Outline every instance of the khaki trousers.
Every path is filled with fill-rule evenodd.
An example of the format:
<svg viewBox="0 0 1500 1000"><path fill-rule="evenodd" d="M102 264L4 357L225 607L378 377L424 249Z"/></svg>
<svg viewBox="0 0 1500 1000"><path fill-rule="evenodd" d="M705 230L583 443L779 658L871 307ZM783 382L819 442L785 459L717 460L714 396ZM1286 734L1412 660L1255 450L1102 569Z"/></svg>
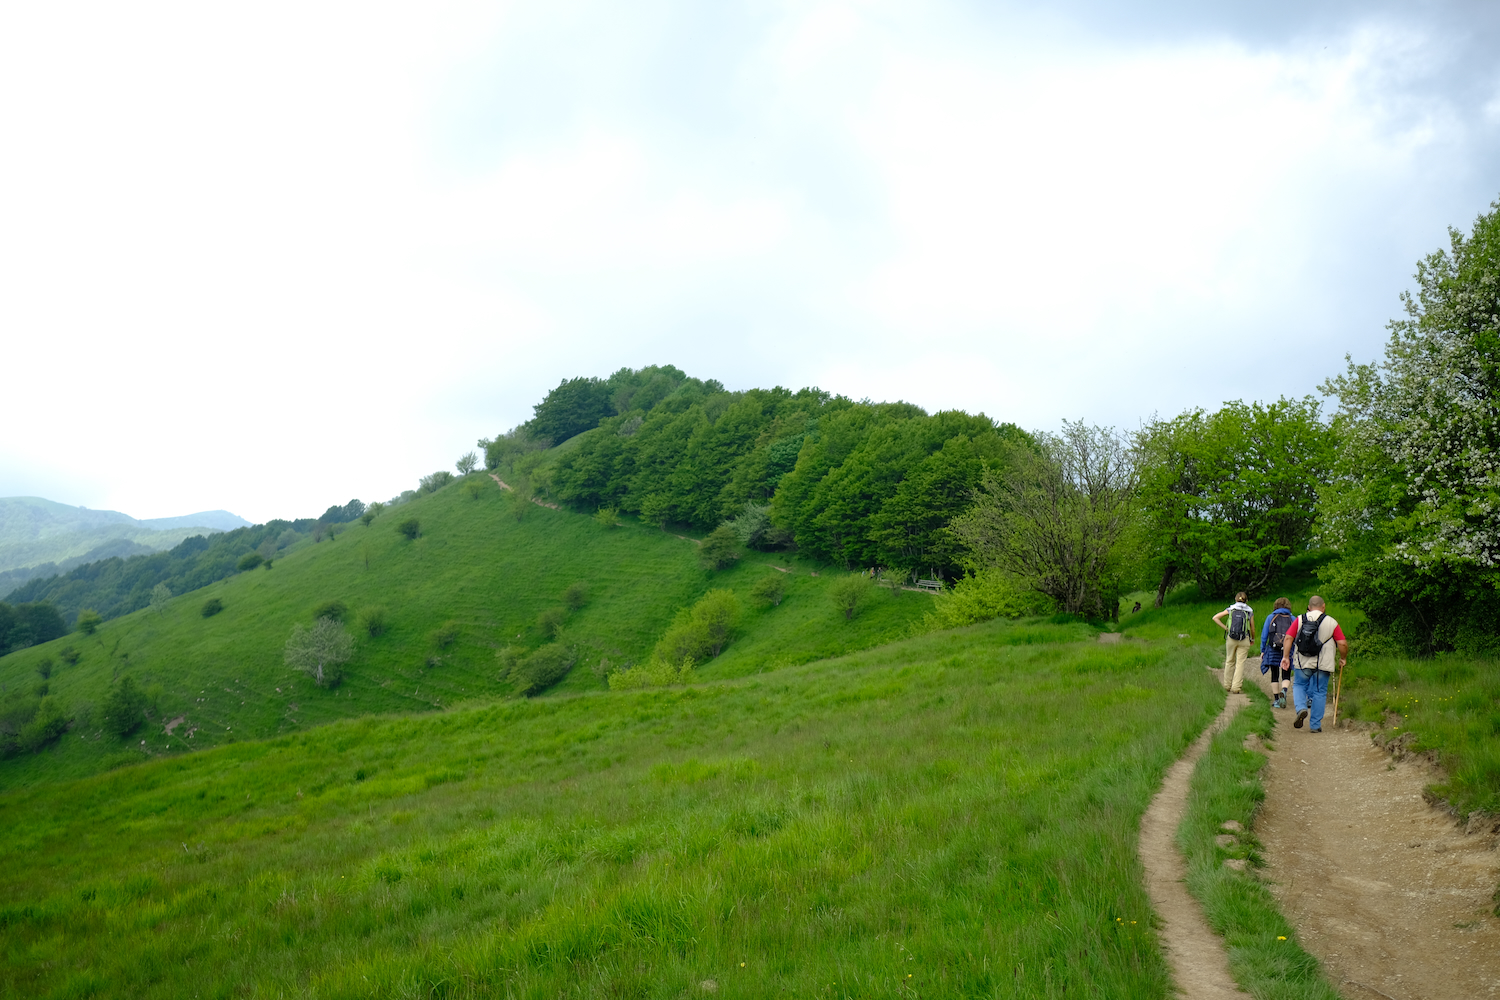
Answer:
<svg viewBox="0 0 1500 1000"><path fill-rule="evenodd" d="M1242 689L1244 667L1250 647L1249 637L1240 640L1226 639L1226 651L1222 683L1232 692L1237 693Z"/></svg>

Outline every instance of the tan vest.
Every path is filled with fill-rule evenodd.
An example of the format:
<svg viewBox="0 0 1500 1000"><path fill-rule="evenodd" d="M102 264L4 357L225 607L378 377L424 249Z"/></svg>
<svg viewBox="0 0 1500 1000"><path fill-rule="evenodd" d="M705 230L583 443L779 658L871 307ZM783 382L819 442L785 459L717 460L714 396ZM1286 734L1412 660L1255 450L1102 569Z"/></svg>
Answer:
<svg viewBox="0 0 1500 1000"><path fill-rule="evenodd" d="M1318 637L1323 643L1317 658L1305 657L1296 649L1295 638L1302 622L1301 615L1296 619L1287 634L1293 638L1292 666L1299 669L1316 669L1326 672L1334 671L1337 661L1337 646L1332 638L1334 631L1339 627L1337 621L1324 613L1307 612L1307 617L1318 622Z"/></svg>

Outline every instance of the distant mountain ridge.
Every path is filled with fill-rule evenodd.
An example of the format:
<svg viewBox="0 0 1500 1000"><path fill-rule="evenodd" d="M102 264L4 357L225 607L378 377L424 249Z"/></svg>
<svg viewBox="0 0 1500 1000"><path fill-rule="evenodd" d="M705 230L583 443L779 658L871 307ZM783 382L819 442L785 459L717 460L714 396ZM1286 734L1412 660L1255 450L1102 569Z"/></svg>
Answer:
<svg viewBox="0 0 1500 1000"><path fill-rule="evenodd" d="M117 511L76 507L37 497L0 497L0 572L11 586L23 582L16 571L34 570L48 576L64 564L76 564L82 557L101 558L100 547L109 546L108 555L169 549L192 535L216 533L250 525L249 521L221 509L171 517L138 519ZM131 543L132 548L121 547L119 542Z"/></svg>

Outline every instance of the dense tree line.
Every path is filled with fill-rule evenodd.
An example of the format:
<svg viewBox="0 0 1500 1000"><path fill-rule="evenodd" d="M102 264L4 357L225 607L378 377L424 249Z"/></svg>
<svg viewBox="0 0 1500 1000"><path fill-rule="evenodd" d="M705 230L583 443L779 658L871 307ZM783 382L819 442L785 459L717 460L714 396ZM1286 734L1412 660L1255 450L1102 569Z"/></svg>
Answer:
<svg viewBox="0 0 1500 1000"><path fill-rule="evenodd" d="M767 548L793 546L809 556L851 567L893 566L950 575L960 569L960 547L946 527L966 507L985 470L1004 462L1012 446L1030 447L1031 437L1013 425L955 411L930 414L911 404L857 402L818 390L756 389L729 393L718 381L693 379L670 365L622 371L606 379L575 378L564 382L535 407L535 419L498 438L481 441L489 468L504 467L519 483L583 510L624 510L654 524L676 523L706 531L729 520L743 544ZM545 453L539 448L556 439L569 440L568 447Z"/></svg>
<svg viewBox="0 0 1500 1000"><path fill-rule="evenodd" d="M0 602L0 655L19 649L49 641L67 634L68 628L62 617L53 605L44 601L15 604Z"/></svg>

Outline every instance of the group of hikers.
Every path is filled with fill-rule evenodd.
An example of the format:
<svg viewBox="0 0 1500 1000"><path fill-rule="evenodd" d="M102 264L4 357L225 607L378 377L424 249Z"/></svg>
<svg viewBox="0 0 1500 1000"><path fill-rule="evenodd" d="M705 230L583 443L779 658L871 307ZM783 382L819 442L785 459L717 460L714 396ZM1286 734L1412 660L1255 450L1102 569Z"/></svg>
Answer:
<svg viewBox="0 0 1500 1000"><path fill-rule="evenodd" d="M1285 709L1290 688L1296 713L1294 728L1310 723L1310 733L1321 733L1330 678L1336 668L1347 663L1348 642L1338 622L1326 613L1326 602L1320 596L1309 597L1305 614L1294 615L1287 598L1276 598L1271 614L1263 621L1260 634L1261 672L1271 674L1271 707ZM1240 591L1232 605L1213 617L1214 622L1226 631L1226 649L1223 683L1234 693L1242 691L1244 666L1251 652L1254 629L1254 611L1246 602L1246 594Z"/></svg>

